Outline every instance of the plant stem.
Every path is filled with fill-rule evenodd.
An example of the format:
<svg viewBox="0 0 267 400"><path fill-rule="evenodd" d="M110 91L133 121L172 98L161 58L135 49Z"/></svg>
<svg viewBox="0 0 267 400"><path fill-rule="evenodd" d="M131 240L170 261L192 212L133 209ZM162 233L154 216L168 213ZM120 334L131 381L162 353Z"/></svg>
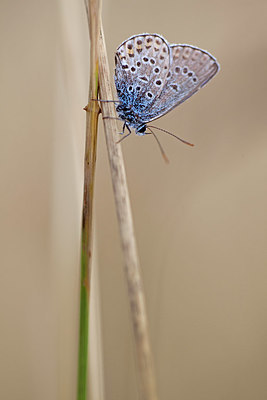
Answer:
<svg viewBox="0 0 267 400"><path fill-rule="evenodd" d="M157 400L156 386L150 342L149 337L144 295L141 277L135 237L134 233L133 222L128 191L124 164L120 144L116 143L115 135L119 132L116 120L108 118L103 120L110 165L116 207L120 233L121 242L124 258L125 273L128 290L128 295L130 306L130 313L133 327L138 369L140 380L140 386L141 398L144 400ZM112 94L110 76L105 44L102 26L99 41L99 70L100 98L104 100L112 100ZM102 102L101 109L104 117L107 116L117 118L113 104L108 102Z"/></svg>
<svg viewBox="0 0 267 400"><path fill-rule="evenodd" d="M85 108L86 112L86 136L84 166L84 188L81 241L81 266L80 289L80 320L79 343L78 375L77 400L86 400L87 390L88 350L88 332L89 316L90 294L91 267L92 253L92 216L96 157L97 137L97 133L99 109L98 103L90 99L96 99L98 95L98 44L100 20L100 1L96 0L90 0L87 6L87 12L90 36L91 43L90 56L90 77L88 105Z"/></svg>

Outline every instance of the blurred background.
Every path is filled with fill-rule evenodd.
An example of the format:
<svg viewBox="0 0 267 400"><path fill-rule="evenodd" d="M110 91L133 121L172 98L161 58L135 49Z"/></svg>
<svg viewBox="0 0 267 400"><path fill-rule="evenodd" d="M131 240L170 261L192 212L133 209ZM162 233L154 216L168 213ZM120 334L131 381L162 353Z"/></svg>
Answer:
<svg viewBox="0 0 267 400"><path fill-rule="evenodd" d="M267 396L267 290L267 185L267 123L266 100L267 78L267 3L263 0L214 1L210 0L152 1L103 0L103 19L112 74L116 47L131 35L144 32L159 32L171 43L187 43L206 49L217 58L221 66L221 72L195 96L156 122L157 126L168 130L195 144L193 149L160 132L159 137L171 162L165 166L153 137L138 137L133 134L122 145L126 166L146 297L160 399L207 400L265 400ZM88 95L89 45L86 14L82 0L32 1L1 2L1 156L0 160L1 198L0 221L1 370L0 397L6 400L75 400L79 299L79 264L85 122L84 108ZM90 399L138 400L137 381L121 251L104 136L100 120L97 162L94 224L95 228L91 333Z"/></svg>

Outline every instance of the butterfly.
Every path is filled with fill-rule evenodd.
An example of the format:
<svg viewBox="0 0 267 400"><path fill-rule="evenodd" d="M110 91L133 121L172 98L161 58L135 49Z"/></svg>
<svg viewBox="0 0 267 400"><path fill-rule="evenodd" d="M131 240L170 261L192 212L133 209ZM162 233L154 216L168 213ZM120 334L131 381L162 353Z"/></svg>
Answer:
<svg viewBox="0 0 267 400"><path fill-rule="evenodd" d="M131 133L131 128L134 128L136 134L140 136L153 133L147 124L152 121L164 115L185 101L206 84L219 70L219 65L215 58L208 52L197 47L185 44L170 44L159 34L144 33L132 36L123 42L117 49L115 56L115 82L119 103L116 108L119 118L124 121L123 133L126 127L129 132L126 136Z"/></svg>

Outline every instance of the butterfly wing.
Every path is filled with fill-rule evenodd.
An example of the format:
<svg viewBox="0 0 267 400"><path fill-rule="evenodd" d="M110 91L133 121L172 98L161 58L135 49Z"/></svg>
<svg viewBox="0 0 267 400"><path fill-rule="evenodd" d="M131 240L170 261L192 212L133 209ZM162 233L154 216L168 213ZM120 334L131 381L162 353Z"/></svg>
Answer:
<svg viewBox="0 0 267 400"><path fill-rule="evenodd" d="M115 59L116 66L115 71L115 82L118 95L120 101L136 108L138 115L146 114L155 100L159 98L164 86L165 81L170 67L170 49L168 44L162 36L155 34L139 34L131 37L122 43L118 48L116 52Z"/></svg>
<svg viewBox="0 0 267 400"><path fill-rule="evenodd" d="M204 50L188 45L176 45L170 45L171 57L170 66L164 85L159 98L156 99L148 115L143 118L147 118L147 122L160 117L168 112L189 98L208 82L219 70L219 65L214 57Z"/></svg>

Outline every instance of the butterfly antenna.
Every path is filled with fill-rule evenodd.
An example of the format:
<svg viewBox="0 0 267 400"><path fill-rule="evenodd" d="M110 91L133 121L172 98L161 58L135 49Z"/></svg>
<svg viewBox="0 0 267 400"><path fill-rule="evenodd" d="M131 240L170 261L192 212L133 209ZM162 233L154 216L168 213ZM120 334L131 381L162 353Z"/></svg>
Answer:
<svg viewBox="0 0 267 400"><path fill-rule="evenodd" d="M146 127L151 127L157 129L166 133L174 137L184 143L190 146L194 146L195 145L191 143L186 141L185 140L170 132L166 130L155 126L150 125Z"/></svg>
<svg viewBox="0 0 267 400"><path fill-rule="evenodd" d="M165 153L163 148L159 140L155 134L149 126L146 127L150 130L150 132L154 137L156 140L159 147L164 160L167 163L169 163L169 159L167 158L166 153Z"/></svg>

